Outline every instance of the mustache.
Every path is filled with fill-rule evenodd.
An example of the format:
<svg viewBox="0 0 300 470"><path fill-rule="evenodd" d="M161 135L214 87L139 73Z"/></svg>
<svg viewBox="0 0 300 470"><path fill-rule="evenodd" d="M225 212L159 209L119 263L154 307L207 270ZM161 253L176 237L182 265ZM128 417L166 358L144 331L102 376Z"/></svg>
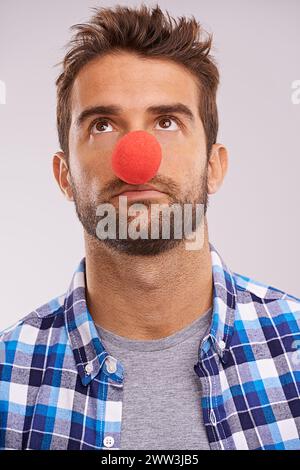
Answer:
<svg viewBox="0 0 300 470"><path fill-rule="evenodd" d="M179 193L180 195L180 189L174 181L169 178L163 177L157 174L153 179L149 180L146 184L155 186L161 191L165 193L175 199ZM104 186L101 192L103 196L111 197L115 194L122 191L125 185L124 181L119 179L115 179Z"/></svg>

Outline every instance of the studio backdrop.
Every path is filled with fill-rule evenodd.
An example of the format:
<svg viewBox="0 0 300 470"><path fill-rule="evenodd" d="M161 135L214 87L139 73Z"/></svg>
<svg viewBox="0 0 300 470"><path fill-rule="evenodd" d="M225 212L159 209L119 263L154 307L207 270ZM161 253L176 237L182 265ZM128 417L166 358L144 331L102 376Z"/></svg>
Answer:
<svg viewBox="0 0 300 470"><path fill-rule="evenodd" d="M229 149L229 169L221 189L209 199L208 219L210 240L218 249L232 270L277 287L300 298L299 198L300 150L300 0L202 0L168 1L160 0L159 4L162 9L166 9L175 17L193 15L214 38L213 54L218 64L221 76L221 83L218 94L220 129L218 139ZM84 253L82 231L72 203L66 201L57 186L52 173L52 156L59 149L55 120L56 95L55 80L61 68L54 65L63 59L66 44L70 37L70 25L89 20L94 6L136 5L140 2L124 2L76 0L0 0L0 197L1 301L0 330L9 326L38 306L67 289L70 277ZM145 1L149 6L155 3Z"/></svg>

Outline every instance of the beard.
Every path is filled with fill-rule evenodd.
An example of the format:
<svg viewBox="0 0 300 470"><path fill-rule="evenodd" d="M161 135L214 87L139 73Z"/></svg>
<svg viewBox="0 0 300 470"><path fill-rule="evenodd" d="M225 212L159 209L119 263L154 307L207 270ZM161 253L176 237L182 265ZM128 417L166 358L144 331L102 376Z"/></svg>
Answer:
<svg viewBox="0 0 300 470"><path fill-rule="evenodd" d="M189 204L191 209L188 213L187 217L181 223L182 234L181 238L175 237L175 217L172 212L169 220L170 232L168 238L163 237L162 224L162 217L159 215L159 233L157 238L151 237L152 218L147 218L147 238L131 238L129 232L125 238L120 237L120 232L121 226L119 225L120 217L119 207L114 206L116 225L116 236L112 238L99 238L97 235L97 225L99 221L99 216L97 216L97 207L101 204L112 204L109 195L105 195L106 192L110 192L115 189L122 189L124 183L120 180L112 182L98 195L93 194L91 197L86 193L78 188L70 173L70 180L75 206L77 216L87 234L99 243L103 244L110 249L116 252L120 252L135 256L154 256L171 250L181 245L192 232L196 231L207 211L208 203L207 176L207 164L205 170L199 181L192 186L184 195L178 195L178 186L172 181L164 177L157 175L150 183L154 185L160 184L160 186L166 188L166 192L165 196L168 196L169 201L163 205L171 209L173 203L177 205L183 215L185 205ZM155 200L155 201L148 199L140 199L131 203L127 201L127 206L128 210L134 204L142 204L150 211L152 204L163 204ZM129 225L135 217L125 214L126 223ZM202 217L197 217L197 206L202 204ZM188 222L189 231L186 230L186 224L183 229L183 223ZM143 224L138 222L137 228Z"/></svg>

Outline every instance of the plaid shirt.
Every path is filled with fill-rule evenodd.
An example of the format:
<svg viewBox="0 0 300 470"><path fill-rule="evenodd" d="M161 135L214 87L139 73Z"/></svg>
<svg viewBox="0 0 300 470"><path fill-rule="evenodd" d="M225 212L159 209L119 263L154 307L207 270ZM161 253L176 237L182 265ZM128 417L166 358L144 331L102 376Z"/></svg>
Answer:
<svg viewBox="0 0 300 470"><path fill-rule="evenodd" d="M67 293L40 307L0 334L0 449L121 449L121 436L123 383L124 369L119 360L110 356L101 343L86 303L85 292L85 258L74 274ZM209 333L201 342L197 364L191 364L191 373L196 373L201 381L203 393L201 399L205 425L211 449L300 449L300 350L300 300L279 290L232 272L228 269L214 247L210 244L214 290L212 323Z"/></svg>

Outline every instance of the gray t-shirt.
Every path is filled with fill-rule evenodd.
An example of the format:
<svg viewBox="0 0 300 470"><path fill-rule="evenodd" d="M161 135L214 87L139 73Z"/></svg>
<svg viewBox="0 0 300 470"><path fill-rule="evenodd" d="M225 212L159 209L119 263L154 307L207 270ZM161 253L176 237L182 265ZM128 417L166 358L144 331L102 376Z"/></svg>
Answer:
<svg viewBox="0 0 300 470"><path fill-rule="evenodd" d="M96 324L99 336L107 352L122 363L124 367L124 384L121 433L121 449L166 450L191 450L210 449L203 421L201 402L201 383L193 368L197 362L200 343L210 328L212 310L211 308L191 324L170 336L155 340L134 340L115 335Z"/></svg>

